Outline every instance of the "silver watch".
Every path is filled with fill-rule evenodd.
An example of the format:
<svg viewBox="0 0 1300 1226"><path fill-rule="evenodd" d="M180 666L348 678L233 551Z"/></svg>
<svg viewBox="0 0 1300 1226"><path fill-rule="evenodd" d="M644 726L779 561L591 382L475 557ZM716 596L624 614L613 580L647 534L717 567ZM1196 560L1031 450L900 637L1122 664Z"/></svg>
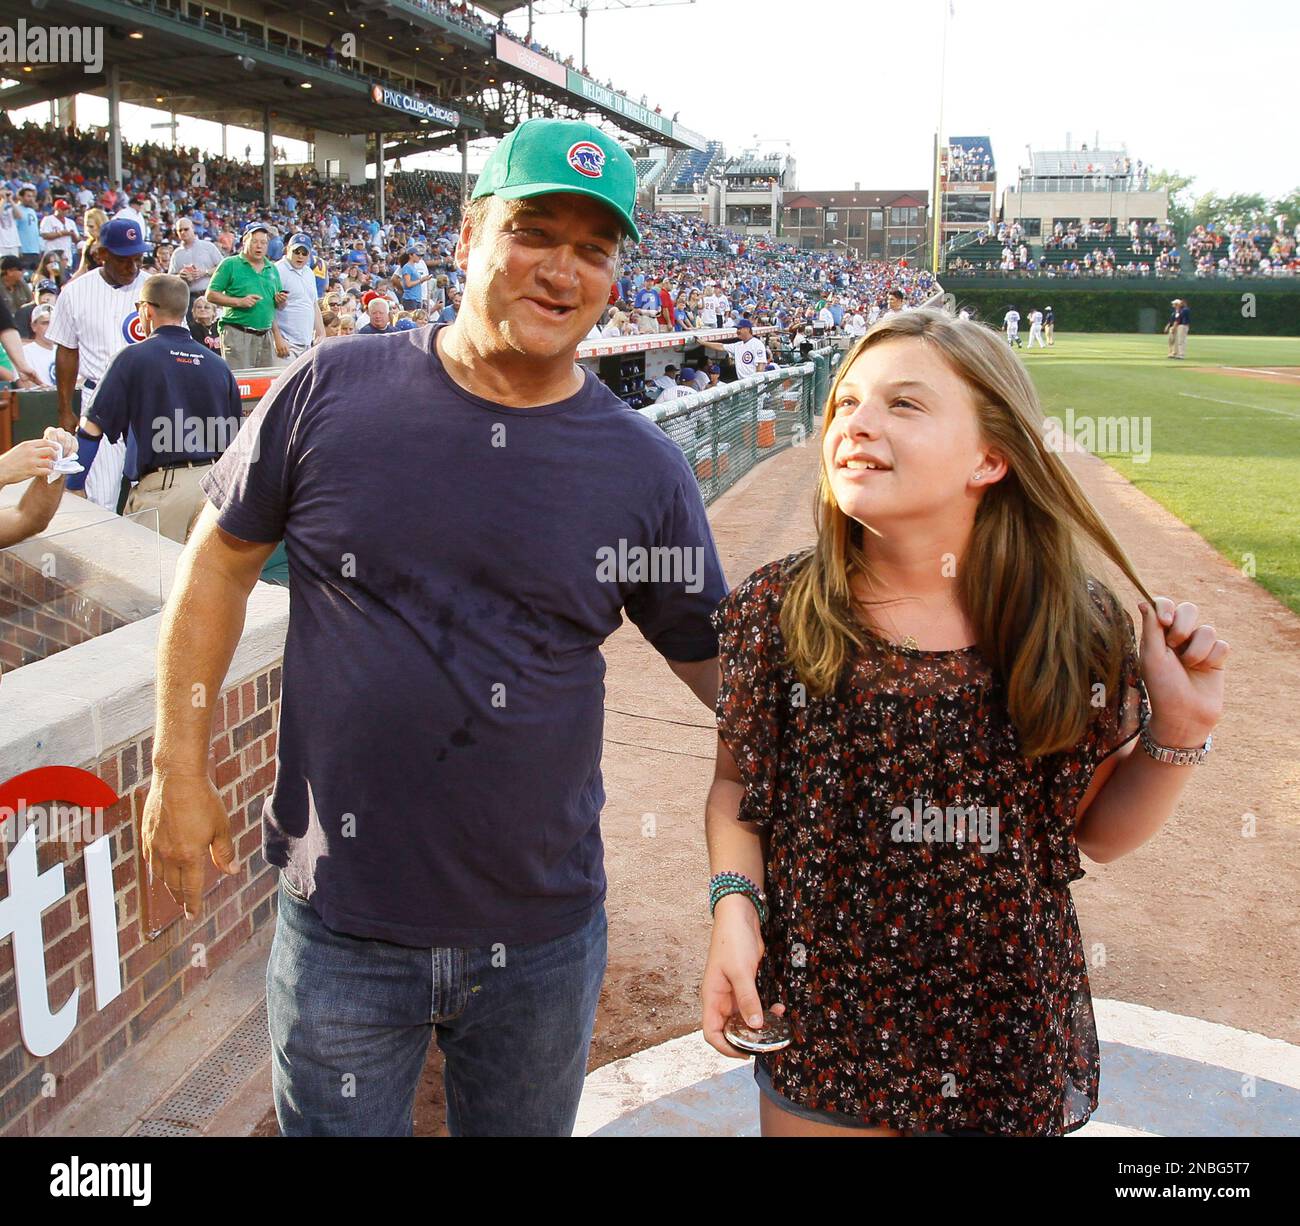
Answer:
<svg viewBox="0 0 1300 1226"><path fill-rule="evenodd" d="M1205 761L1212 747L1212 734L1208 736L1203 746L1196 748L1172 748L1160 745L1151 738L1148 728L1144 726L1141 731L1140 738L1142 747L1147 754L1161 763L1180 766L1199 765Z"/></svg>

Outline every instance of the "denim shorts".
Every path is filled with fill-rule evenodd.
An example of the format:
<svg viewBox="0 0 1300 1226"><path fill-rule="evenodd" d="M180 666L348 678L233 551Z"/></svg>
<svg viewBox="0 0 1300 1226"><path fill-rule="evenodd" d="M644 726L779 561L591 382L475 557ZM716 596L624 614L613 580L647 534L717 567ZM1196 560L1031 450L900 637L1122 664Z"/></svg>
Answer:
<svg viewBox="0 0 1300 1226"><path fill-rule="evenodd" d="M807 1107L783 1096L776 1091L768 1073L759 1059L754 1061L754 1077L762 1095L777 1108L803 1119L850 1129L876 1129L882 1125L831 1111ZM904 1130L903 1135L907 1137L973 1137L990 1135L981 1130L959 1128L934 1131Z"/></svg>

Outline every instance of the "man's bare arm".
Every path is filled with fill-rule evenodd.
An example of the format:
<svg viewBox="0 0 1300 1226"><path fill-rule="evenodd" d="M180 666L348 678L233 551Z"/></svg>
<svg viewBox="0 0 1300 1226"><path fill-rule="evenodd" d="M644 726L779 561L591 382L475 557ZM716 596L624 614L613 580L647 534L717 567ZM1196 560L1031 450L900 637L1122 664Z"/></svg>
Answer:
<svg viewBox="0 0 1300 1226"><path fill-rule="evenodd" d="M44 531L58 508L64 489L64 477L50 484L42 476L32 480L16 506L9 508L0 509L0 548L6 548Z"/></svg>
<svg viewBox="0 0 1300 1226"><path fill-rule="evenodd" d="M692 691L700 701L711 711L715 710L720 679L718 659L714 657L703 661L689 662L667 661L670 668Z"/></svg>
<svg viewBox="0 0 1300 1226"><path fill-rule="evenodd" d="M78 422L73 411L73 402L79 366L79 349L61 345L56 345L55 372L58 395L58 406L59 426L70 432L75 431Z"/></svg>
<svg viewBox="0 0 1300 1226"><path fill-rule="evenodd" d="M243 629L248 596L275 544L246 543L224 532L217 524L218 511L210 504L205 507L178 565L175 586L166 606L159 640L156 720L152 778L141 821L141 847L152 878L159 877L174 900L181 904L188 919L202 912L206 860L210 859L220 872L232 876L238 873L227 808L207 770L213 709Z"/></svg>
<svg viewBox="0 0 1300 1226"><path fill-rule="evenodd" d="M218 511L209 502L200 514L191 538L178 563L174 588L164 611L158 646L157 703L153 764L156 772L206 776L214 702L221 688L243 630L247 599L276 544L250 543L229 535L217 525Z"/></svg>

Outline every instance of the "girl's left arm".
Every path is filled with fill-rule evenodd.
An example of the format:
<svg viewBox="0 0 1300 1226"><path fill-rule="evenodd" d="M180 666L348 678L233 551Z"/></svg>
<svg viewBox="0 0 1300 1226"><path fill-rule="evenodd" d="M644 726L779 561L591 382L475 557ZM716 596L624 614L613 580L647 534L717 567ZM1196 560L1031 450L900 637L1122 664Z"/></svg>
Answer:
<svg viewBox="0 0 1300 1226"><path fill-rule="evenodd" d="M1142 630L1140 669L1151 707L1148 736L1160 746L1193 749L1203 745L1223 714L1224 665L1230 646L1217 637L1212 626L1198 624L1198 607L1157 596L1154 607L1141 602ZM1133 851L1153 836L1170 816L1195 767L1160 763L1132 741L1100 764L1076 813L1075 842L1081 852L1097 863L1109 862Z"/></svg>

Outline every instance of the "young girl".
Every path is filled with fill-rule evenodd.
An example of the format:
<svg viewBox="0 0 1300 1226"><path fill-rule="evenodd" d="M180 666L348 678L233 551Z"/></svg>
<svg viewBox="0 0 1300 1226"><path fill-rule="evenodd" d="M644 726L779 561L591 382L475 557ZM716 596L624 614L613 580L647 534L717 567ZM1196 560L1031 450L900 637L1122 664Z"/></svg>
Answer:
<svg viewBox="0 0 1300 1226"><path fill-rule="evenodd" d="M888 314L848 354L831 388L824 421L815 546L755 571L715 612L722 665L717 763L707 811L714 928L702 989L703 1033L718 1051L737 1056L722 1032L733 1013L754 1026L767 1006L783 1016L792 1043L756 1060L763 1134L1063 1134L1081 1126L1097 1106L1098 1049L1082 943L1068 884L1083 875L1078 852L1104 863L1139 848L1168 819L1221 714L1226 644L1198 622L1196 606L1150 597L1116 541L1044 437L1042 415L1029 376L995 331L937 310ZM1143 595L1141 663L1122 604L1085 566L1083 543L1096 545Z"/></svg>

